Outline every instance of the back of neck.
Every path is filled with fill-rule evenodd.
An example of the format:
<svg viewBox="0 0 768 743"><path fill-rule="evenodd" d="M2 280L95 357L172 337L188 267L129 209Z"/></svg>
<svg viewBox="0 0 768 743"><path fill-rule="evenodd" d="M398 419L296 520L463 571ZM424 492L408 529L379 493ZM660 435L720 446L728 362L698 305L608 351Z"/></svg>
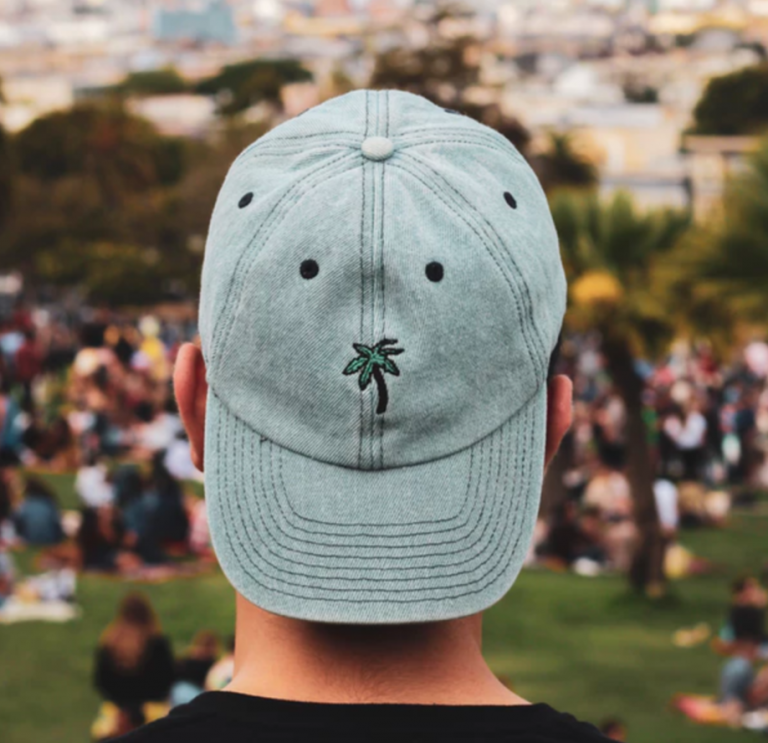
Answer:
<svg viewBox="0 0 768 743"><path fill-rule="evenodd" d="M261 610L238 596L234 679L226 690L250 695L307 702L353 704L499 705L507 706L528 704L498 681L483 659L481 649L482 615L433 624L367 627L318 624L280 617Z"/></svg>

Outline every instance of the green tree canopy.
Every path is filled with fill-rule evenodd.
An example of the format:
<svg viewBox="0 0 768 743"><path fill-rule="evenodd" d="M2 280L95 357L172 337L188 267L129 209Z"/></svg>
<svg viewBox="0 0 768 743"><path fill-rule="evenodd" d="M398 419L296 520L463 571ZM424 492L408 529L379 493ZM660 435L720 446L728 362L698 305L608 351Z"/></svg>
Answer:
<svg viewBox="0 0 768 743"><path fill-rule="evenodd" d="M696 251L685 257L688 269L696 276L701 291L726 304L735 315L744 321L768 325L765 308L768 283L768 136L759 148L748 160L746 169L728 185L722 215L702 229Z"/></svg>
<svg viewBox="0 0 768 743"><path fill-rule="evenodd" d="M220 112L225 115L234 115L262 101L276 104L280 102L280 93L283 86L292 83L309 81L313 79L313 75L296 60L280 60L259 59L225 66L217 75L202 81L196 87L196 91L202 94L218 96Z"/></svg>
<svg viewBox="0 0 768 743"><path fill-rule="evenodd" d="M143 96L175 94L186 92L190 87L175 68L168 67L162 69L129 73L121 83L116 86L116 91L123 94Z"/></svg>
<svg viewBox="0 0 768 743"><path fill-rule="evenodd" d="M763 63L728 74L713 78L708 83L694 110L692 133L704 135L751 135L760 133L768 129L768 63Z"/></svg>
<svg viewBox="0 0 768 743"><path fill-rule="evenodd" d="M110 201L117 202L125 194L139 192L158 185L169 185L179 180L184 169L184 145L180 139L161 136L149 122L126 111L122 106L112 103L108 105L83 104L66 111L54 112L36 120L15 137L14 148L20 172L47 182L76 175L94 178Z"/></svg>

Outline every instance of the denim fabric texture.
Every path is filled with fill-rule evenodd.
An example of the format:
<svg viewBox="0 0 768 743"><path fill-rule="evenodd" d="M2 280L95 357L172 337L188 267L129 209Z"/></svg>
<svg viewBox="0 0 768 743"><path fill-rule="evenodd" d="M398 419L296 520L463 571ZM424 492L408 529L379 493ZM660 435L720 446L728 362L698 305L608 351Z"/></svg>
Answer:
<svg viewBox="0 0 768 743"><path fill-rule="evenodd" d="M522 566L538 508L543 471L547 366L562 325L567 293L557 238L545 196L531 169L507 139L468 118L448 112L419 97L396 91L358 91L325 103L278 127L245 150L232 166L219 195L210 226L203 271L199 324L210 387L206 428L206 483L212 539L223 569L237 590L256 605L285 616L337 623L406 623L455 618L486 609L509 589Z"/></svg>

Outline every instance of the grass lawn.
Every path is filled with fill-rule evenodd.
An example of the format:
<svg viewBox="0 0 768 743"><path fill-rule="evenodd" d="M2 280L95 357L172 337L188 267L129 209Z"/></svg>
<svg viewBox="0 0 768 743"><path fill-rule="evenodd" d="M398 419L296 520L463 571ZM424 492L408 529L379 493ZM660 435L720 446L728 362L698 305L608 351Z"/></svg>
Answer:
<svg viewBox="0 0 768 743"><path fill-rule="evenodd" d="M735 516L726 530L687 532L682 542L720 566L716 574L674 583L670 597L655 606L628 593L620 578L586 578L542 572L525 572L507 597L486 615L486 654L495 671L510 678L517 692L533 701L544 701L593 722L618 715L628 723L631 743L720 743L753 739L750 733L695 726L667 708L671 695L680 691L711 693L715 688L721 661L705 646L681 651L670 643L674 629L706 620L716 629L724 616L730 578L746 571L756 572L768 557L768 516ZM109 621L119 598L132 586L109 579L86 576L79 582L78 601L85 612L81 620L65 625L28 624L0 626L0 726L2 743L80 743L85 740L99 701L90 684L92 654L100 633ZM199 628L212 628L225 635L233 631L234 595L220 574L142 588L149 595L178 651L184 647ZM49 476L67 506L73 505L72 478L65 476ZM30 561L22 556L19 562L23 567Z"/></svg>

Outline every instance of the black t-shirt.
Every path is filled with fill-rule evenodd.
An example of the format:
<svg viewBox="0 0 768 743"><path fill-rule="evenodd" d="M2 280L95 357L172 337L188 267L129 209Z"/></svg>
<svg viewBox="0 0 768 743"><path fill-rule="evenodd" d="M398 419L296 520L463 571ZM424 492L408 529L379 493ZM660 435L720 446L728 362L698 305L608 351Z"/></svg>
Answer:
<svg viewBox="0 0 768 743"><path fill-rule="evenodd" d="M593 727L543 704L513 707L449 707L445 706L316 704L275 700L226 692L210 692L197 697L192 703L177 708L167 717L119 739L120 743L312 743L439 743L446 741L468 743L608 743L606 739Z"/></svg>

